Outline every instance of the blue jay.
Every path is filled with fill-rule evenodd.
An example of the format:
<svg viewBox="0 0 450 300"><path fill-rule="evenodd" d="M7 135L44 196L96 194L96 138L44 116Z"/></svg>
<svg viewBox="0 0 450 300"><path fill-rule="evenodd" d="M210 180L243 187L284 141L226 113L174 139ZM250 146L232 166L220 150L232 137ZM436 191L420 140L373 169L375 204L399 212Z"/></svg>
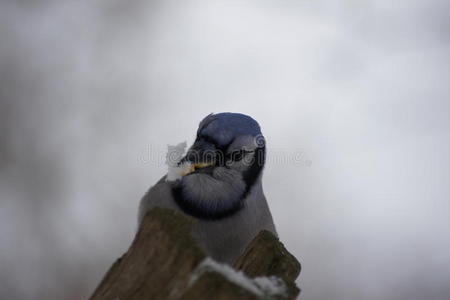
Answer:
<svg viewBox="0 0 450 300"><path fill-rule="evenodd" d="M252 239L262 230L268 230L276 235L276 231L266 199L263 193L262 182L262 171L264 166L266 153L265 142L258 123L252 117L242 114L229 112L208 115L200 122L195 142L177 165L188 164L188 168L177 180L169 181L166 175L144 195L140 204L138 222L140 223L146 212L154 207L162 207L176 210L193 217L197 220L192 233L194 238L208 255L220 262L232 264L239 256Z"/></svg>

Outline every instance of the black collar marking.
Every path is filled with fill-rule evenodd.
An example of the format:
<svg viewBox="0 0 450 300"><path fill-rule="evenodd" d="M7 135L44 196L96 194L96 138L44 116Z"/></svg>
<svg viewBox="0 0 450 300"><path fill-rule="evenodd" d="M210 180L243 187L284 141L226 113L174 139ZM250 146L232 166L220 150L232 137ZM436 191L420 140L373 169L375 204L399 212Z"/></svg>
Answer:
<svg viewBox="0 0 450 300"><path fill-rule="evenodd" d="M246 188L240 200L236 202L236 204L225 210L215 211L209 211L203 207L185 199L182 193L181 185L179 184L172 188L172 192L175 202L181 209L181 210L187 214L203 220L219 220L233 215L243 208L245 205L244 200L248 195L250 193L251 189L261 173L265 162L265 147L256 148L254 159L251 166L243 173L243 178L246 184Z"/></svg>

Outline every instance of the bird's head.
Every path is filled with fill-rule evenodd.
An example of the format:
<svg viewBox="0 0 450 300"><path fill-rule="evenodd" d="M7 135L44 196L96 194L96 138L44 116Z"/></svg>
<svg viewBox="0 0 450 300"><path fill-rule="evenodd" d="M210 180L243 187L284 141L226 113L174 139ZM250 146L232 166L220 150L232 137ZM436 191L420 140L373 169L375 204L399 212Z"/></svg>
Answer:
<svg viewBox="0 0 450 300"><path fill-rule="evenodd" d="M196 140L180 163L189 162L190 167L173 188L174 197L179 206L187 213L202 219L219 219L233 214L243 208L245 204L245 199L261 175L265 160L265 141L258 124L254 119L246 115L237 113L220 113L218 114L210 114L201 121L197 133Z"/></svg>

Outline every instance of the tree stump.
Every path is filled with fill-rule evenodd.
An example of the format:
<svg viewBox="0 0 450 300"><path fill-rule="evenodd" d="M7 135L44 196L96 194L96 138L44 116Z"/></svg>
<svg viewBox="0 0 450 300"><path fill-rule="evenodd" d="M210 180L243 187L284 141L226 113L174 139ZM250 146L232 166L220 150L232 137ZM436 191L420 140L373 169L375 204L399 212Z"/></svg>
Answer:
<svg viewBox="0 0 450 300"><path fill-rule="evenodd" d="M259 233L234 264L234 268L218 263L207 257L191 236L190 232L195 220L183 214L172 210L160 208L154 208L145 216L133 242L128 251L114 263L92 295L91 300L166 299L181 299L185 300L204 299L295 299L300 292L294 282L300 271L300 263L284 247L273 234L267 231Z"/></svg>

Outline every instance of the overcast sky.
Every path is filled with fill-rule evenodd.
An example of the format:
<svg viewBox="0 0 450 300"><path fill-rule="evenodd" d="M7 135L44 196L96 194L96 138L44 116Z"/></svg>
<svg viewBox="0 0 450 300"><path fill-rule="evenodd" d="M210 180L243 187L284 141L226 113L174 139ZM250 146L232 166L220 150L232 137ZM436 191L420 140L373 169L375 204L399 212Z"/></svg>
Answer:
<svg viewBox="0 0 450 300"><path fill-rule="evenodd" d="M127 250L136 228L137 205L143 193L165 173L164 158L167 144L193 141L199 120L211 112L233 111L249 114L259 122L268 142L268 160L264 175L264 188L281 239L304 266L298 282L302 289L301 299L447 299L450 294L450 206L449 202L450 74L450 4L445 0L299 1L57 1L47 0L36 3L21 1L1 1L0 11L0 299L82 299L88 296L116 258Z"/></svg>

